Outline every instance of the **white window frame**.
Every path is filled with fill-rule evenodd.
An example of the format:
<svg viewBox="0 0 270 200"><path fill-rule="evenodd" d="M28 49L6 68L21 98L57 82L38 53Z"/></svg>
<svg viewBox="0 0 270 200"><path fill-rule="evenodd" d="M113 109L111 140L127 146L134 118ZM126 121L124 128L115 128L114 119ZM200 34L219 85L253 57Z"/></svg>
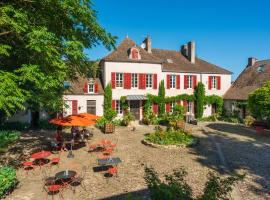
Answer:
<svg viewBox="0 0 270 200"><path fill-rule="evenodd" d="M188 75L188 89L193 88L193 76L192 75Z"/></svg>
<svg viewBox="0 0 270 200"><path fill-rule="evenodd" d="M176 75L172 74L174 75L170 75L170 88L176 88Z"/></svg>
<svg viewBox="0 0 270 200"><path fill-rule="evenodd" d="M119 100L115 100L115 109L117 113L118 114L122 114L123 113L122 104L121 106L121 101Z"/></svg>
<svg viewBox="0 0 270 200"><path fill-rule="evenodd" d="M134 73L132 73L132 81L131 79L132 88L138 88L138 74Z"/></svg>
<svg viewBox="0 0 270 200"><path fill-rule="evenodd" d="M211 86L212 84L212 89L217 89L217 77L216 76L212 76L211 82L212 80Z"/></svg>
<svg viewBox="0 0 270 200"><path fill-rule="evenodd" d="M192 101L188 101L187 110L190 114L191 113L193 112L193 106Z"/></svg>
<svg viewBox="0 0 270 200"><path fill-rule="evenodd" d="M92 83L88 83L88 93L94 93L94 84Z"/></svg>
<svg viewBox="0 0 270 200"><path fill-rule="evenodd" d="M153 88L153 74L146 74L146 88Z"/></svg>
<svg viewBox="0 0 270 200"><path fill-rule="evenodd" d="M174 102L170 102L170 113L173 113L176 103Z"/></svg>
<svg viewBox="0 0 270 200"><path fill-rule="evenodd" d="M123 73L116 73L116 79L115 77L116 81L115 79L116 87L119 88L123 88L123 79L124 81Z"/></svg>

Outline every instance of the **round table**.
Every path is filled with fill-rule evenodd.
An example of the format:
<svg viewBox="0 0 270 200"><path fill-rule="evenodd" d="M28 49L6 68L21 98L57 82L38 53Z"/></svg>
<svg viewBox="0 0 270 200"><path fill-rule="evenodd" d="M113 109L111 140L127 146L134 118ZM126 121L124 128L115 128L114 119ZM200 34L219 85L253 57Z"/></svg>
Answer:
<svg viewBox="0 0 270 200"><path fill-rule="evenodd" d="M76 171L70 170L64 170L66 171L62 171L55 174L55 176L58 180L59 179L65 180L70 179L74 177L75 177L76 173L77 175Z"/></svg>
<svg viewBox="0 0 270 200"><path fill-rule="evenodd" d="M52 153L48 151L40 151L42 152L38 152L31 155L32 158L37 159L43 159L49 157Z"/></svg>

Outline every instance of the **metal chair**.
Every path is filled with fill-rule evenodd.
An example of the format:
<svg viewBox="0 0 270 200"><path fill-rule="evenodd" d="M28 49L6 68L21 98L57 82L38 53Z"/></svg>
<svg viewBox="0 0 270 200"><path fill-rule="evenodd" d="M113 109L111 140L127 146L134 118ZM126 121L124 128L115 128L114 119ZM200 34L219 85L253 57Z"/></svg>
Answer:
<svg viewBox="0 0 270 200"><path fill-rule="evenodd" d="M71 180L70 184L73 188L73 192L75 193L76 192L76 188L77 186L81 186L82 189L86 191L86 187L84 183L86 175L87 168L85 165L82 169L82 170L80 175L75 177L72 179Z"/></svg>

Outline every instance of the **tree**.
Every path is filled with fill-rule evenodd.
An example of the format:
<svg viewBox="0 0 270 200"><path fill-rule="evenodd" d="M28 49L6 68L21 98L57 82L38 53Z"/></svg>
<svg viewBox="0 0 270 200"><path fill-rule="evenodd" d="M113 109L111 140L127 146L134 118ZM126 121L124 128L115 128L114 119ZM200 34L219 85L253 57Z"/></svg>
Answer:
<svg viewBox="0 0 270 200"><path fill-rule="evenodd" d="M162 80L159 85L159 89L158 93L159 101L160 99L158 110L159 116L163 116L165 113L165 91L164 80Z"/></svg>
<svg viewBox="0 0 270 200"><path fill-rule="evenodd" d="M259 88L250 94L249 93L248 102L248 108L254 117L259 118L257 119L262 119L267 120L270 124L270 80L269 82L265 83L263 87Z"/></svg>
<svg viewBox="0 0 270 200"><path fill-rule="evenodd" d="M84 49L92 47L101 43L108 49L114 48L115 41L115 37L105 31L97 22L97 12L93 10L91 0L78 1L64 0L44 0L40 1L12 0L4 0L0 2L0 108L1 117L10 116L19 109L23 109L27 105L34 111L41 109L54 112L62 109L62 95L64 91L63 84L64 80L71 80L78 75L84 75L87 69L86 63L87 59Z"/></svg>
<svg viewBox="0 0 270 200"><path fill-rule="evenodd" d="M203 83L199 82L197 86L194 91L194 96L196 100L195 113L196 118L202 118L203 116L204 107L205 97L205 87Z"/></svg>
<svg viewBox="0 0 270 200"><path fill-rule="evenodd" d="M115 116L116 116L116 112L112 109L112 89L111 84L109 84L105 87L104 98L104 104L103 108L104 112L104 118L109 121L112 121Z"/></svg>

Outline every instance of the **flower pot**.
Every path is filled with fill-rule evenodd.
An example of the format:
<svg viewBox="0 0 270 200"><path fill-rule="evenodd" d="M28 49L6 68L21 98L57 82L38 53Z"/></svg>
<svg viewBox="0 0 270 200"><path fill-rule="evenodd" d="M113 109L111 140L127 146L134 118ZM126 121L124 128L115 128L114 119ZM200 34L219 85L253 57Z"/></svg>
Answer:
<svg viewBox="0 0 270 200"><path fill-rule="evenodd" d="M104 132L105 134L110 133L114 133L115 131L115 125L113 124L107 123L109 124L105 124L104 127Z"/></svg>

